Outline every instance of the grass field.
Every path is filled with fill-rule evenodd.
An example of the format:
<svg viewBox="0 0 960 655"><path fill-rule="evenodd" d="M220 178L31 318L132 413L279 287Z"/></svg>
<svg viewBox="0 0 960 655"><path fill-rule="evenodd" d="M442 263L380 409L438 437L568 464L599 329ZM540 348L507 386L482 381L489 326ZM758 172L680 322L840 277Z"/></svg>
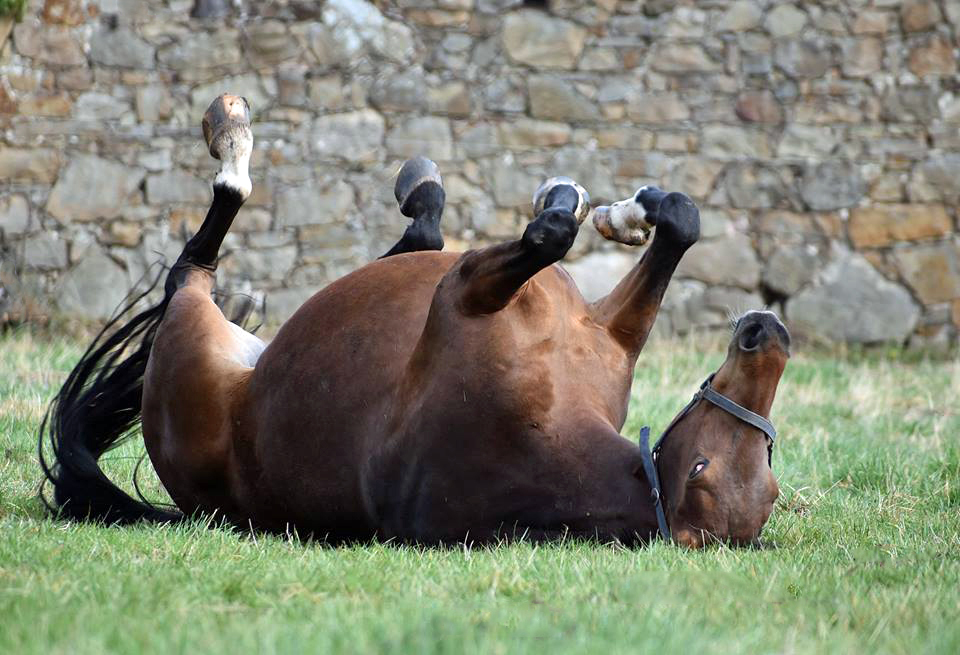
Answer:
<svg viewBox="0 0 960 655"><path fill-rule="evenodd" d="M53 522L35 497L39 477L34 436L45 405L79 354L79 344L20 333L0 337L0 653L289 653L318 652L501 653L520 652L579 653L796 653L819 652L960 653L960 359L892 353L796 353L787 368L772 415L781 435L772 461L783 492L764 535L769 547L762 550L709 549L695 553L661 543L638 550L582 543L436 550L374 545L334 548L198 526L111 528ZM623 434L636 435L643 422L660 431L706 375L722 361L723 343L712 339L653 343L640 359L631 414ZM109 454L105 470L128 487L142 444L135 442ZM162 497L147 465L141 473L148 495Z"/></svg>

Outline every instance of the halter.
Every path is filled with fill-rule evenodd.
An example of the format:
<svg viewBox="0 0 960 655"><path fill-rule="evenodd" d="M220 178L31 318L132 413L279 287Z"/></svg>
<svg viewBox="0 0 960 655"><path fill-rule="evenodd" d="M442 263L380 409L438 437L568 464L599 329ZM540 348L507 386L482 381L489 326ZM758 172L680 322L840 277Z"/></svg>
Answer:
<svg viewBox="0 0 960 655"><path fill-rule="evenodd" d="M649 447L649 426L644 426L640 431L640 445L643 468L652 487L651 496L655 508L659 532L662 538L667 541L671 541L671 534L663 506L662 494L657 465L661 449L665 439L678 423L687 415L704 399L744 422L762 431L768 439L768 465L772 465L772 453L777 430L770 421L738 404L712 388L711 383L716 373L712 373L702 384L691 400L672 421L661 435L651 451Z"/></svg>

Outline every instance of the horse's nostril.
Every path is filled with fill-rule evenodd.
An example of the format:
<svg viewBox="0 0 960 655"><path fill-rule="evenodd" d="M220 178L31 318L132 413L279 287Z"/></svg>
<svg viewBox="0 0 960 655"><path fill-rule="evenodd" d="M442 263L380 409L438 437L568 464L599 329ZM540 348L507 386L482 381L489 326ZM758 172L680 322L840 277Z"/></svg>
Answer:
<svg viewBox="0 0 960 655"><path fill-rule="evenodd" d="M757 349L764 339L766 334L764 327L760 322L756 322L743 329L739 341L740 349L747 351L751 351Z"/></svg>

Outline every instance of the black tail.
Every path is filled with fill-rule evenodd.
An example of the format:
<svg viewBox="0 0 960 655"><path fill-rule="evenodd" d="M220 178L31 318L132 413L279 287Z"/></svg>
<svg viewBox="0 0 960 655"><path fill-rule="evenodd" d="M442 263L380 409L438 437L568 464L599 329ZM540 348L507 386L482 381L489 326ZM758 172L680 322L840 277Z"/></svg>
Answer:
<svg viewBox="0 0 960 655"><path fill-rule="evenodd" d="M39 431L39 458L46 480L53 486L53 505L41 494L42 499L52 511L66 518L98 521L111 524L141 521L170 521L180 519L181 515L135 499L111 482L100 468L98 460L104 453L120 444L130 436L140 417L144 372L157 329L163 317L172 294L167 293L160 303L136 315L127 323L120 325L122 319L159 283L159 277L147 290L131 298L97 335L50 404ZM52 464L43 453L47 442L52 453Z"/></svg>

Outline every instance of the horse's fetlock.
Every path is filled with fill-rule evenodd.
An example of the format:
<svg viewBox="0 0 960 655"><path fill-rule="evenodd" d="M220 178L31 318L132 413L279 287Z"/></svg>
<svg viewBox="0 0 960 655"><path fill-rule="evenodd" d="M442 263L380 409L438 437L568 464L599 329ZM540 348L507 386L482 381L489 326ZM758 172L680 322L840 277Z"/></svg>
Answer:
<svg viewBox="0 0 960 655"><path fill-rule="evenodd" d="M570 210L553 208L545 210L532 222L527 226L522 239L525 247L552 261L560 260L572 246L578 232L578 221Z"/></svg>
<svg viewBox="0 0 960 655"><path fill-rule="evenodd" d="M666 195L659 205L656 227L657 233L661 239L666 238L673 244L685 249L695 244L700 239L700 216L698 208L689 197L681 193L673 192Z"/></svg>

